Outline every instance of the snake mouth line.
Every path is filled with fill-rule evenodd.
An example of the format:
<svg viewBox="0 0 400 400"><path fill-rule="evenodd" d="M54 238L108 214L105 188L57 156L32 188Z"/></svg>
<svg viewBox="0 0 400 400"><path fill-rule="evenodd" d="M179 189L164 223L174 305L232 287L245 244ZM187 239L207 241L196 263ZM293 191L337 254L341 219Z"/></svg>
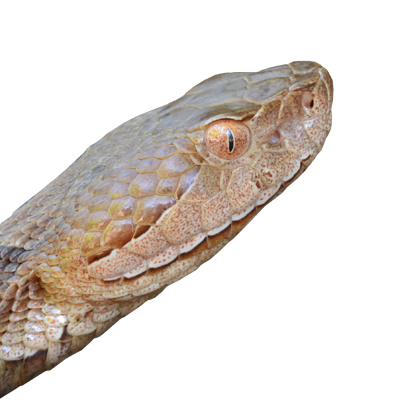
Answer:
<svg viewBox="0 0 400 400"><path fill-rule="evenodd" d="M274 198L277 193L281 190L283 184L278 184L273 189L269 188L268 196L263 196L262 192L258 199L240 213L234 215L227 221L218 227L207 232L207 234L198 234L193 236L192 240L193 244L188 247L181 245L168 248L155 257L161 258L157 266L151 265L151 261L146 262L147 266L145 271L133 275L129 272L123 275L123 281L131 282L139 279L145 275L154 275L161 271L166 269L172 265L177 261L187 260L207 250L209 250L218 243L232 236L236 230L255 216L266 203ZM119 282L121 277L118 277L109 282L114 283ZM170 257L162 258L162 254L170 253ZM286 185L291 183L285 182ZM123 282L119 283L123 286ZM290 178L295 180L295 177Z"/></svg>
<svg viewBox="0 0 400 400"><path fill-rule="evenodd" d="M142 277L144 274L145 276L147 271L144 271L139 274L135 275L134 275L130 277L125 276L126 274L124 276L124 280L122 281L127 282L131 282Z"/></svg>
<svg viewBox="0 0 400 400"><path fill-rule="evenodd" d="M156 274L158 270L159 271L162 271L160 270L166 269L174 263L179 257L179 255L178 255L170 261L163 264L159 266L154 267L150 267L147 272L149 274Z"/></svg>
<svg viewBox="0 0 400 400"><path fill-rule="evenodd" d="M143 274L170 266L177 260L189 258L198 253L199 247L206 243L209 249L208 239L214 237L230 228L233 223L240 221L246 218L255 208L263 205L276 194L284 183L290 184L304 171L300 169L302 165L300 162L298 169L288 176L286 180L281 182L274 187L263 190L255 202L246 207L242 212L235 214L225 222L218 227L211 230L206 233L201 233L193 236L190 240L193 243L189 246L183 246L181 245L169 247L154 257L144 261L146 266L141 272L131 271L125 274L118 275L118 277L104 280L106 282L118 283L123 281L129 281L140 278ZM310 160L311 156L303 161Z"/></svg>

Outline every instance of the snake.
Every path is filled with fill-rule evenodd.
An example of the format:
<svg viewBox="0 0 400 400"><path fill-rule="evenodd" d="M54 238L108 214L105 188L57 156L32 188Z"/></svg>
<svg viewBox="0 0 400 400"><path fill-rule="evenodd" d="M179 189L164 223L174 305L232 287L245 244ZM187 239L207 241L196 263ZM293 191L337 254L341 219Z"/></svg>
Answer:
<svg viewBox="0 0 400 400"><path fill-rule="evenodd" d="M269 203L278 196L307 169L322 148L331 129L333 92L333 82L327 70L315 62L298 61L255 72L223 73L212 77L195 86L177 100L125 122L91 146L65 171L19 208L0 225L0 393L1 397L46 371L51 369L104 333L119 320L162 292L165 288L195 271L224 247Z"/></svg>

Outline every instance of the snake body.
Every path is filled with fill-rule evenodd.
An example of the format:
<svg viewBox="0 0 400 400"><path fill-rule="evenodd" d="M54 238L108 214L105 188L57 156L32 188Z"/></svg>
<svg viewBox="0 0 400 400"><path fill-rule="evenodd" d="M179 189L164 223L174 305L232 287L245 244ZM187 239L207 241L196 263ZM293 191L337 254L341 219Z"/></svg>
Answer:
<svg viewBox="0 0 400 400"><path fill-rule="evenodd" d="M280 194L309 166L321 149L330 130L333 84L328 72L318 64L311 62L295 62L254 73L230 73L217 75L200 83L179 99L124 123L94 144L62 174L18 209L0 225L0 397L6 394L84 348L93 339L101 335L120 319L160 293L164 288L191 273L221 250L264 206Z"/></svg>

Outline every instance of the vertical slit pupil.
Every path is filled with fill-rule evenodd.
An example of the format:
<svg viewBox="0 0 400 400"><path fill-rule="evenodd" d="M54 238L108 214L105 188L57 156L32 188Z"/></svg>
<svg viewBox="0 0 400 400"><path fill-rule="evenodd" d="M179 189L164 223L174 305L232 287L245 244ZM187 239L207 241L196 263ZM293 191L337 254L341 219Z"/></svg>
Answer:
<svg viewBox="0 0 400 400"><path fill-rule="evenodd" d="M234 148L234 137L232 132L229 128L227 132L228 136L228 145L229 153L232 153Z"/></svg>

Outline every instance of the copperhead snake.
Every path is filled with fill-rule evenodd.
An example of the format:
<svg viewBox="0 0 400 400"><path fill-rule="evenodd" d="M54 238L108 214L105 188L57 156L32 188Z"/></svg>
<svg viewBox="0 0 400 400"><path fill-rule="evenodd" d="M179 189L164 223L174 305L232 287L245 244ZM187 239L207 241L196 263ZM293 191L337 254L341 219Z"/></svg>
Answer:
<svg viewBox="0 0 400 400"><path fill-rule="evenodd" d="M326 69L314 62L294 62L254 73L229 73L213 76L194 87L178 100L125 122L90 147L71 166L0 225L0 397L6 394L79 351L117 322L170 285L191 273L221 250L267 204L280 194L305 171L320 151L330 130L332 117L333 83Z"/></svg>

